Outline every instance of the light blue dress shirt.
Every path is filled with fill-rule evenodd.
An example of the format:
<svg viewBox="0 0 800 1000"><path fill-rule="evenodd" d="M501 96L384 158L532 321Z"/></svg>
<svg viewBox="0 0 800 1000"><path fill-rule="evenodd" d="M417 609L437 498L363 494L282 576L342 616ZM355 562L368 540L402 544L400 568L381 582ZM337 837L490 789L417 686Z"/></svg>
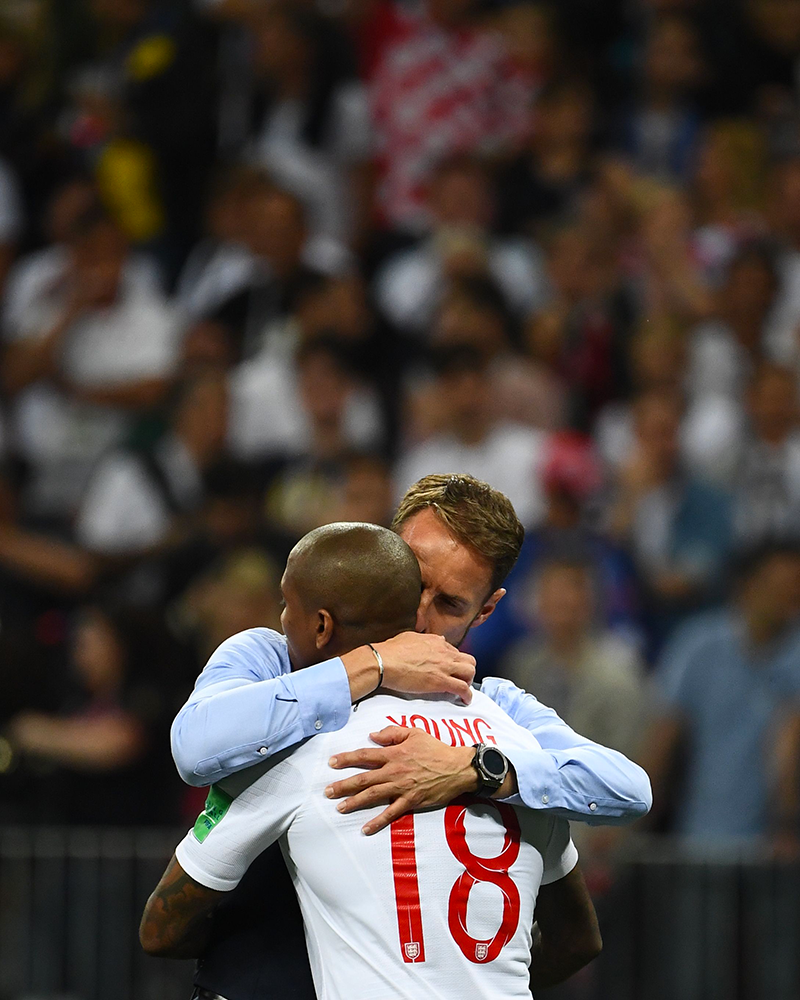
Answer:
<svg viewBox="0 0 800 1000"><path fill-rule="evenodd" d="M776 750L775 739L782 719L800 712L800 628L793 628L765 647L753 648L742 619L730 610L699 615L685 624L667 647L655 677L669 714L680 719L684 726L684 739L688 749L685 778L677 806L676 827L681 836L697 839L736 840L757 838L769 834L771 800L774 796Z"/></svg>
<svg viewBox="0 0 800 1000"><path fill-rule="evenodd" d="M285 636L266 628L254 628L229 638L215 651L196 683L194 691L174 721L171 734L173 756L182 778L190 785L209 785L318 733L338 730L345 725L351 710L350 686L344 665L339 657L292 672ZM576 734L554 712L507 680L487 677L480 689L537 738L542 750L507 751L515 768L519 791L513 800L530 808L551 810L566 818L598 824L625 824L647 813L652 803L651 785L644 770L617 751L600 746Z"/></svg>

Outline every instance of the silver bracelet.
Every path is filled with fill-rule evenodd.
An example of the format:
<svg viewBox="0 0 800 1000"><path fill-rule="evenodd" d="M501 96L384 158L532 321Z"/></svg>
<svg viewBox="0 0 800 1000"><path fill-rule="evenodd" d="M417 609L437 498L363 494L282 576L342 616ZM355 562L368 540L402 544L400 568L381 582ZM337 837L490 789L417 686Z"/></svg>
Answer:
<svg viewBox="0 0 800 1000"><path fill-rule="evenodd" d="M372 644L368 643L367 644L374 654L379 670L379 680L373 692L378 690L382 686L384 678L384 664L381 655Z"/></svg>

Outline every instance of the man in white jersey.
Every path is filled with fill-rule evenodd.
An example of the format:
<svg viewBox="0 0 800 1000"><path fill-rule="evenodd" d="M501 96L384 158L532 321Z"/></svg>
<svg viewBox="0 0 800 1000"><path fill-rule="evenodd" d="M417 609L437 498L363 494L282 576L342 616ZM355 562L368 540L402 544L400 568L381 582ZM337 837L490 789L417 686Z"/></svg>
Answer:
<svg viewBox="0 0 800 1000"><path fill-rule="evenodd" d="M467 707L451 696L397 695L380 688L353 708L345 727L309 740L284 759L272 758L257 775L235 776L215 788L193 830L184 839L145 911L141 932L143 946L154 955L195 950L207 927L206 915L239 881L259 853L279 837L302 907L316 991L323 998L529 997L528 979L535 905L539 885L548 886L534 959L534 982L547 986L568 976L597 953L600 946L594 914L576 867L577 857L566 820L485 797L466 796L441 809L402 817L374 837L365 837L355 813L343 814L327 794L330 758L386 726L421 726L436 738L455 744L457 734L480 747L475 759L504 758L493 746L536 748L536 740L479 691ZM412 550L392 532L368 525L334 525L310 533L292 552L282 584L286 606L281 622L295 670L362 644L386 639L414 622L421 588L420 571ZM511 788L496 760L481 771L482 795L502 794ZM561 896L573 921L569 936L556 915Z"/></svg>

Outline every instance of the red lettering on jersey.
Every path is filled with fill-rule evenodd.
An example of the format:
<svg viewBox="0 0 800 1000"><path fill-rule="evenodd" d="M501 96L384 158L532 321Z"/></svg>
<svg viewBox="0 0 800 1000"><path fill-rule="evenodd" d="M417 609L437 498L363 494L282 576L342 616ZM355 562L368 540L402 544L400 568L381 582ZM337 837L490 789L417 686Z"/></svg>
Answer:
<svg viewBox="0 0 800 1000"><path fill-rule="evenodd" d="M429 735L433 735L437 740L441 740L439 728L435 720L429 719L417 714L410 717L409 722L409 727L418 728L424 728ZM421 726L415 725L415 720L420 720L422 724Z"/></svg>
<svg viewBox="0 0 800 1000"><path fill-rule="evenodd" d="M480 732L479 725L486 726L487 729L491 729L491 725L483 719L479 718L474 720L474 728L477 735L477 742L483 743L490 742L496 745L496 740L493 736L489 734L482 736Z"/></svg>
<svg viewBox="0 0 800 1000"><path fill-rule="evenodd" d="M406 963L425 962L425 953L415 848L414 814L409 814L394 821L390 826L391 836L391 851L399 935L403 960Z"/></svg>
<svg viewBox="0 0 800 1000"><path fill-rule="evenodd" d="M458 734L461 741L461 746L465 745L462 737L462 733L469 738L467 745L472 746L481 741L476 738L468 719L464 717L464 726L461 725L453 719L450 720L450 723Z"/></svg>
<svg viewBox="0 0 800 1000"><path fill-rule="evenodd" d="M455 734L448 720L444 719L443 718L442 723L447 729L449 733L450 737L450 745L453 747L457 746ZM464 745L463 741L462 739L460 745L462 746Z"/></svg>
<svg viewBox="0 0 800 1000"><path fill-rule="evenodd" d="M387 715L388 722L396 726L403 728L408 728L405 715L402 716L402 721L397 721L392 717Z"/></svg>

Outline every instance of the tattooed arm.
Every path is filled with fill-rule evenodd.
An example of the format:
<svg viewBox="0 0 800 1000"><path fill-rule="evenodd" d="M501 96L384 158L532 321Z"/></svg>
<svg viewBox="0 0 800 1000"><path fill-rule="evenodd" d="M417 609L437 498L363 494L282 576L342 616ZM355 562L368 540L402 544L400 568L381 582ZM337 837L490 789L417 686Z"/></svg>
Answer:
<svg viewBox="0 0 800 1000"><path fill-rule="evenodd" d="M139 931L139 939L144 950L151 956L186 959L198 957L206 947L210 936L212 911L225 893L207 888L187 875L173 856L158 885L146 904Z"/></svg>

